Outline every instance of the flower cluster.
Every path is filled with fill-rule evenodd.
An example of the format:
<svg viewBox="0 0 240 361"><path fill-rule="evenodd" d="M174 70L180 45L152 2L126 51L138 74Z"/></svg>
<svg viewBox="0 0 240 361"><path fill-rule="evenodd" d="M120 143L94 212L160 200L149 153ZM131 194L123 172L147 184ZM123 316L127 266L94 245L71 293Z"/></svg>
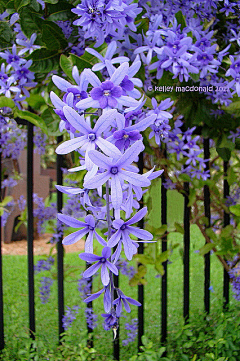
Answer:
<svg viewBox="0 0 240 361"><path fill-rule="evenodd" d="M111 0L107 1L97 0L83 0L72 11L80 17L79 19L73 22L73 25L81 26L81 27L84 32L84 38L96 39L95 47L100 46L110 36L121 37L121 33L123 33L126 26L128 26L132 31L136 31L136 25L133 23L136 17L142 10L136 3L129 1ZM117 28L119 32L115 32Z"/></svg>
<svg viewBox="0 0 240 361"><path fill-rule="evenodd" d="M44 304L48 302L50 295L50 290L51 286L53 283L53 279L49 277L42 277L40 281L41 285L39 289L40 293L40 298L42 303Z"/></svg>
<svg viewBox="0 0 240 361"><path fill-rule="evenodd" d="M153 172L154 168L145 174L139 174L138 169L133 163L137 161L139 153L144 149L141 132L153 125L157 118L159 124L163 119L169 119L172 115L165 111L172 103L168 100L148 114L144 114L141 108L144 103L143 99L137 100L141 95L133 85L142 83L134 77L140 66L140 61L138 56L131 66L121 58L117 60L121 65L116 69L111 60L111 54L117 45L113 42L109 46L105 58L100 58L101 62L93 70L106 68L105 72L106 78L102 82L91 69L86 69L80 74L75 66L72 75L77 85L73 85L64 79L54 75L53 82L64 94L62 100L52 91L51 99L55 107L55 112L61 117L60 130L66 129L70 134L70 139L59 145L55 151L59 154L66 154L75 150L80 154L80 165L69 170L73 172L87 170L83 180L83 189L69 186L57 186L58 190L73 196L81 194L82 206L87 213L83 221L63 213L58 215L58 219L65 224L78 230L64 238L63 244L68 245L76 242L86 235L85 252L79 255L81 259L91 264L83 273L83 278L88 279L94 275L100 270L102 283L104 287L96 293L86 298L84 302L89 302L104 294L105 324L105 329L115 327L122 312L122 303L127 312L131 312L129 303L139 307L140 303L127 296L119 289L114 288L113 274L118 275L117 263L120 257L122 248L129 261L137 251L139 241L151 242L153 237L149 232L133 226L147 214L146 206L135 213L134 209L139 209L139 201L143 194L142 187L148 187L153 179L161 175L162 171ZM108 229L107 241L100 235L97 229L102 227L100 219L107 223ZM94 237L103 248L100 256L94 254ZM101 203L91 202L91 195L93 191L103 198ZM90 108L97 108L99 112L88 118L83 115ZM87 294L89 290L87 285L80 283L81 292ZM114 300L113 293L115 289L118 297ZM89 92L89 83L92 87Z"/></svg>
<svg viewBox="0 0 240 361"><path fill-rule="evenodd" d="M65 331L69 328L70 328L73 322L76 318L76 314L77 314L79 310L79 306L76 305L71 308L68 306L67 305L65 313L62 319L62 321L63 327Z"/></svg>

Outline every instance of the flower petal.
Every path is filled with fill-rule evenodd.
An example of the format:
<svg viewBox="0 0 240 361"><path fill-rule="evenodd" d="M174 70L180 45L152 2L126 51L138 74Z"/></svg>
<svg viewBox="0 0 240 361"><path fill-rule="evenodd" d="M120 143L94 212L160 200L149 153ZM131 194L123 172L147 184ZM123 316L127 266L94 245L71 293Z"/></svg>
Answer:
<svg viewBox="0 0 240 361"><path fill-rule="evenodd" d="M72 233L64 238L62 242L65 245L70 245L75 243L81 239L87 232L88 234L88 229L85 228L79 231L75 231L77 232Z"/></svg>
<svg viewBox="0 0 240 361"><path fill-rule="evenodd" d="M111 200L112 204L115 209L119 209L120 208L123 201L123 195L121 183L118 175L116 175L111 177Z"/></svg>
<svg viewBox="0 0 240 361"><path fill-rule="evenodd" d="M107 170L106 172L99 174L90 179L89 179L85 182L84 183L84 187L88 189L93 189L97 188L105 183L109 178L109 173Z"/></svg>
<svg viewBox="0 0 240 361"><path fill-rule="evenodd" d="M128 62L124 62L117 68L113 74L110 79L110 81L114 83L115 86L120 84L124 78L127 73L129 68L129 64Z"/></svg>
<svg viewBox="0 0 240 361"><path fill-rule="evenodd" d="M92 131L91 127L88 125L84 118L85 117L80 116L75 110L68 106L64 106L63 109L64 114L66 118L73 127L81 132L81 133L86 134L87 134Z"/></svg>
<svg viewBox="0 0 240 361"><path fill-rule="evenodd" d="M135 223L142 219L146 214L147 212L147 207L143 207L145 208L140 209L132 218L125 222L126 225L134 224Z"/></svg>
<svg viewBox="0 0 240 361"><path fill-rule="evenodd" d="M57 147L56 149L56 153L59 154L67 154L81 147L86 143L87 137L86 135L80 137L74 138L64 142Z"/></svg>
<svg viewBox="0 0 240 361"><path fill-rule="evenodd" d="M62 222L71 227L75 228L86 227L86 223L78 220L73 217L69 216L64 214L58 213L58 219Z"/></svg>
<svg viewBox="0 0 240 361"><path fill-rule="evenodd" d="M149 232L145 230L135 227L131 226L127 226L127 228L130 232L130 233L139 238L145 240L151 240L153 239L153 235Z"/></svg>
<svg viewBox="0 0 240 361"><path fill-rule="evenodd" d="M101 274L101 279L104 286L107 286L109 284L110 278L109 279L109 274L106 263L102 263Z"/></svg>
<svg viewBox="0 0 240 361"><path fill-rule="evenodd" d="M84 272L82 276L84 277L82 278L88 278L90 277L97 272L101 265L101 264L102 263L98 262L97 263L91 266L86 270Z"/></svg>

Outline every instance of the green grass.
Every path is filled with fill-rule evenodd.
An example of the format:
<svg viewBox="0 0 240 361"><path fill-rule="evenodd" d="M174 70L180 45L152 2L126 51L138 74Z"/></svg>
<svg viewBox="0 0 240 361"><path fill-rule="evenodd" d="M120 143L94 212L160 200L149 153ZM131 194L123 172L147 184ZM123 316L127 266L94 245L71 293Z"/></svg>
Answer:
<svg viewBox="0 0 240 361"><path fill-rule="evenodd" d="M6 346L14 350L24 347L24 340L28 335L28 293L27 270L27 256L13 256L5 255L3 259L4 320L5 324ZM180 250L183 246L182 234L173 234L169 237L169 241L179 242L181 246L173 252L170 259L172 263L168 265L168 326L169 332L175 332L183 322L182 314L183 302L183 264ZM48 271L35 276L36 330L37 338L43 341L45 346L57 344L58 340L57 286L57 281L54 282L49 303L42 305L39 298L39 281L41 276L48 276ZM191 226L190 284L190 307L191 317L195 317L199 310L204 310L203 296L204 290L204 259L193 251L204 245L204 239L196 226ZM161 306L160 302L161 278L156 278L156 271L149 266L146 278L148 283L145 287L145 333L158 347L160 340ZM72 327L72 332L78 335L80 330L85 330L84 304L80 299L77 287L77 281L84 266L77 253L68 254L64 257L66 270L76 270L67 277L64 284L65 288L65 306L73 306L80 303L81 309ZM94 310L99 316L98 327L94 331L94 346L98 353L97 360L111 360L112 354L112 336L111 331L107 332L102 329L102 319L100 314L104 312L102 305L102 296L94 304ZM211 308L213 309L222 301L223 269L216 256L211 255L211 283L214 291L211 295ZM137 298L137 289L129 286L127 276L120 276L120 286L129 297ZM121 360L128 360L137 350L136 342L126 347L121 347ZM127 338L123 323L132 318L137 317L137 307L132 306L131 314L121 320L121 339ZM95 291L101 287L100 280L96 279L94 283ZM231 306L236 302L231 297ZM35 262L42 257L36 256ZM76 343L79 337L76 336Z"/></svg>

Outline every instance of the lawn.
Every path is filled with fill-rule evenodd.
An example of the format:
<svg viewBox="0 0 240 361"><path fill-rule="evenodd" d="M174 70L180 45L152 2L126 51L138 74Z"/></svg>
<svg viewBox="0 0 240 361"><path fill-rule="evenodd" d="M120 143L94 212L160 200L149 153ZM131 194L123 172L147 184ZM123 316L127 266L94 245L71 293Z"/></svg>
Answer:
<svg viewBox="0 0 240 361"><path fill-rule="evenodd" d="M28 307L27 256L13 256L5 255L3 259L4 289L4 315L6 342L6 347L11 348L14 352L24 347L24 341L28 334ZM179 242L181 246L172 253L168 267L168 318L169 332L176 332L183 322L182 316L183 282L183 264L180 250L183 242L181 234L173 234L169 237L169 241ZM55 280L48 304L41 304L39 297L39 278L50 274L46 271L35 276L36 329L37 339L43 341L44 345L51 345L58 342L57 285ZM199 310L203 310L204 262L203 257L194 252L204 244L204 240L197 227L193 225L191 229L190 287L190 306L191 318L195 317ZM148 338L152 340L156 346L160 343L160 301L161 279L156 277L156 271L150 266L146 277L147 281L145 288L145 322L144 331ZM77 282L84 266L77 253L65 254L65 268L74 272L65 278L65 306L72 306L80 304L81 308L72 327L72 332L76 334L76 343L81 336L80 332L85 330L84 304L80 299ZM102 320L100 315L103 311L102 304L102 297L94 302L94 310L98 315L98 326L94 331L94 346L98 353L97 360L111 360L112 350L111 344L112 336L111 331L107 332L102 329ZM214 289L211 293L211 309L217 308L222 299L223 269L216 256L211 255L211 285ZM137 289L129 286L127 276L120 275L120 285L128 296L137 298ZM136 353L136 341L126 347L121 346L121 360L128 360L130 356ZM132 312L121 320L121 340L126 338L126 331L123 324L133 318L137 317L137 307L132 306ZM95 292L101 286L97 277L94 283ZM231 296L231 307L234 307L235 301ZM42 257L37 256L35 262Z"/></svg>

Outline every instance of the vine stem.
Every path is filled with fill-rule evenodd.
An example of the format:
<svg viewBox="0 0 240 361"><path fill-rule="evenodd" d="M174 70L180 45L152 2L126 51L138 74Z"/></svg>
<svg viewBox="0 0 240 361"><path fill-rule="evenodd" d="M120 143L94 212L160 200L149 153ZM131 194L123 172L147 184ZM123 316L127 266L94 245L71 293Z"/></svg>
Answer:
<svg viewBox="0 0 240 361"><path fill-rule="evenodd" d="M110 209L109 192L109 181L107 181L106 184L106 206L107 216L108 234L107 239L109 240L111 236L111 224ZM111 287L111 308L113 307L114 293L114 288L113 275L111 271L109 270L110 279ZM110 256L109 261L111 261L111 257Z"/></svg>

